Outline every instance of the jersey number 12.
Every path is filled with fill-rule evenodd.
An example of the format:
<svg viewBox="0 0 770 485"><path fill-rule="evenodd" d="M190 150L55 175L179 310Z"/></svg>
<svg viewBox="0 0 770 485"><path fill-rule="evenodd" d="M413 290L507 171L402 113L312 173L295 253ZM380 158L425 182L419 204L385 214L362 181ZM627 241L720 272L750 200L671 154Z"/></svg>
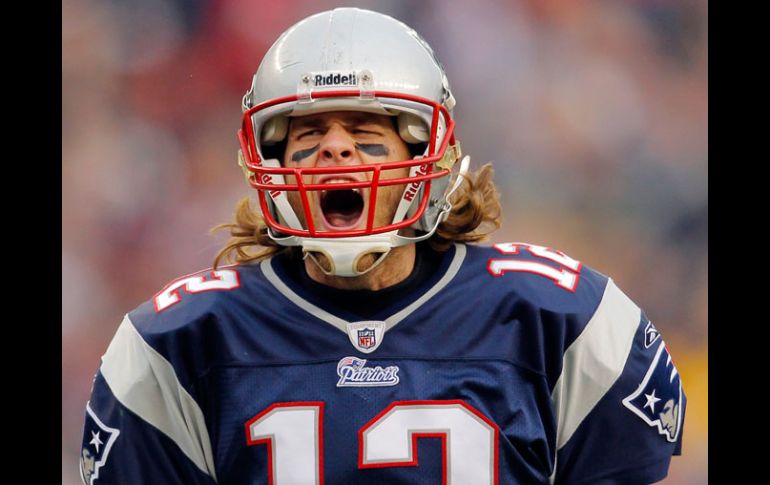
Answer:
<svg viewBox="0 0 770 485"><path fill-rule="evenodd" d="M398 401L391 404L359 430L358 469L417 466L417 440L422 437L440 438L442 444L443 484L456 485L471 483L482 485L498 485L498 428L491 420L463 401L457 400L437 401ZM275 403L245 423L248 445L266 445L269 465L268 480L269 485L302 484L323 484L323 402Z"/></svg>
<svg viewBox="0 0 770 485"><path fill-rule="evenodd" d="M488 272L494 276L501 276L507 272L527 272L550 278L558 287L574 292L578 284L581 262L573 259L560 251L542 246L516 242L495 244L493 247L505 255L519 255L521 248L526 249L531 255L547 260L550 264L516 258L499 259L491 257L488 262ZM555 267L552 263L556 263L559 267Z"/></svg>

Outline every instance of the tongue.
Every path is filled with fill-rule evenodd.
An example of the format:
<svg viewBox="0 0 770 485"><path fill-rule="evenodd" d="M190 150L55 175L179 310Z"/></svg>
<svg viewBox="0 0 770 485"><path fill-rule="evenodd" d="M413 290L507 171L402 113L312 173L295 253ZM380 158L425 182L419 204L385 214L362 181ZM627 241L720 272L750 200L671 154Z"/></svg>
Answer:
<svg viewBox="0 0 770 485"><path fill-rule="evenodd" d="M327 221L331 226L338 227L345 227L354 224L358 221L360 214L361 213L357 211L353 213L345 213L339 212L333 211L335 212L328 212L324 214Z"/></svg>

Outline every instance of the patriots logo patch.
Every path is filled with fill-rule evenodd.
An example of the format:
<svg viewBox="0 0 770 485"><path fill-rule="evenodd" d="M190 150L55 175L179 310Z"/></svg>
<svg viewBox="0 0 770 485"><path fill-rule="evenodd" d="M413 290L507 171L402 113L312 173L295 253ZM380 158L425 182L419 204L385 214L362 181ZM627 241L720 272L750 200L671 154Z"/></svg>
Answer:
<svg viewBox="0 0 770 485"><path fill-rule="evenodd" d="M643 420L650 426L654 428L670 442L676 442L681 428L682 415L681 410L682 399L681 378L663 341L661 341L651 364L642 382L636 391L623 400L623 404Z"/></svg>
<svg viewBox="0 0 770 485"><path fill-rule="evenodd" d="M99 474L99 470L106 462L111 448L120 433L118 429L108 427L98 418L90 407L90 402L86 407L86 415L84 429L84 436L81 453L80 462L80 469L83 482L87 485L93 485Z"/></svg>
<svg viewBox="0 0 770 485"><path fill-rule="evenodd" d="M398 374L399 370L399 366L389 366L384 368L380 366L372 367L366 367L367 360L358 358L351 356L342 358L338 363L337 368L337 373L340 378L336 387L367 387L394 386L398 384L400 380Z"/></svg>

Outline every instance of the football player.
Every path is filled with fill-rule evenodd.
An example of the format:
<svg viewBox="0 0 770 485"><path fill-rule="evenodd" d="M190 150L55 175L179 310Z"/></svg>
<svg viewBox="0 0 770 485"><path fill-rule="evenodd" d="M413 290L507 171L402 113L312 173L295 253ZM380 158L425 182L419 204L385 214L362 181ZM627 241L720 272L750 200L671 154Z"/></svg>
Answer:
<svg viewBox="0 0 770 485"><path fill-rule="evenodd" d="M461 150L452 114L455 103L445 71L426 42L411 28L388 16L352 7L312 15L286 30L265 55L242 102L239 163L256 194L258 208L243 199L229 228L231 238L211 269L178 278L125 317L102 360L86 410L81 466L84 483L333 485L350 484L649 484L665 478L672 454L680 454L685 404L680 377L662 338L646 315L608 278L556 249L520 242L475 246L499 225L499 202L489 165L473 171Z"/></svg>

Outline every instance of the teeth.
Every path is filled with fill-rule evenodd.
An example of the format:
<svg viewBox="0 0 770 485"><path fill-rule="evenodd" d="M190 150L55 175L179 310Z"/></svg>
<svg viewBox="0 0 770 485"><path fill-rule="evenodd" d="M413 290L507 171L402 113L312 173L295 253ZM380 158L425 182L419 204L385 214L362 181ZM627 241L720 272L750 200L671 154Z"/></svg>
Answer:
<svg viewBox="0 0 770 485"><path fill-rule="evenodd" d="M331 184L346 183L355 182L355 180L348 179L344 178L331 178L333 179L328 179L323 182L323 183L327 184ZM361 195L361 189L359 188L351 188L353 189L349 189L360 195ZM325 196L328 191L326 190L324 190L320 192Z"/></svg>
<svg viewBox="0 0 770 485"><path fill-rule="evenodd" d="M355 182L355 180L340 178L335 178L331 179L328 179L324 181L324 183L331 184L340 183L344 183Z"/></svg>
<svg viewBox="0 0 770 485"><path fill-rule="evenodd" d="M356 194L361 195L361 190L357 188L352 188L354 189L348 189L354 191ZM327 195L326 194L330 191L324 190L322 190L321 193L322 197Z"/></svg>

